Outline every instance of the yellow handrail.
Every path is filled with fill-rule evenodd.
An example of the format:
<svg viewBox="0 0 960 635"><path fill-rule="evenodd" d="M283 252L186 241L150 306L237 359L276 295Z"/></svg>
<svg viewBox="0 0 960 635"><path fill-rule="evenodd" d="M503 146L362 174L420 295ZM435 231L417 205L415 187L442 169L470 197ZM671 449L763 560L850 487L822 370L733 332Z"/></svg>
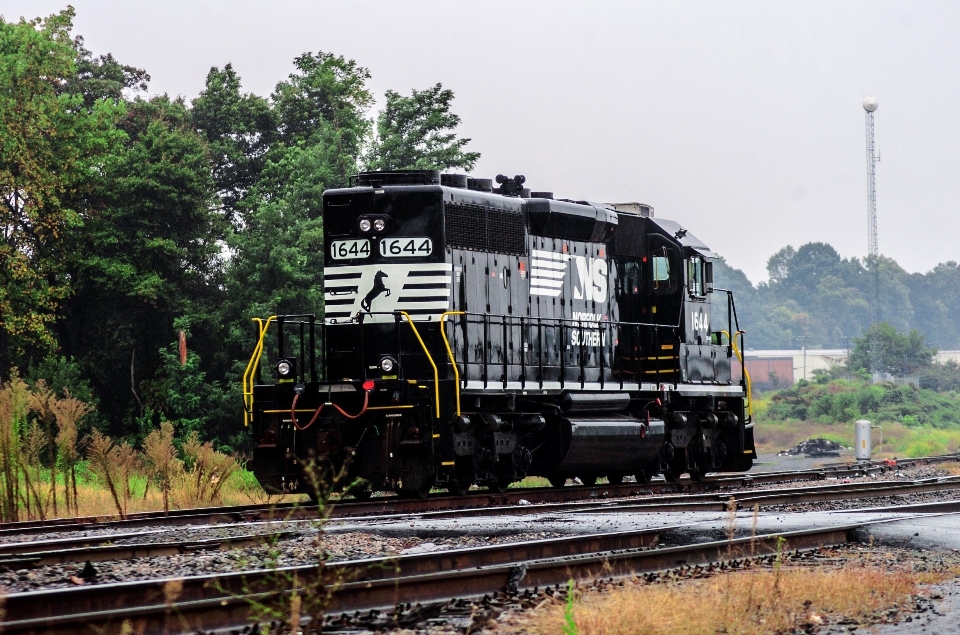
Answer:
<svg viewBox="0 0 960 635"><path fill-rule="evenodd" d="M732 336L726 331L720 331L727 336L729 341L732 346L734 352L741 364L743 375L746 381L747 397L747 410L749 418L752 420L752 384L750 376L745 364L742 353L736 342L736 336L739 335L741 340L745 331L739 330Z"/></svg>
<svg viewBox="0 0 960 635"><path fill-rule="evenodd" d="M271 322L276 321L277 315L268 317L265 322L262 318L253 318L252 321L257 322L259 334L257 343L245 370L242 381L244 408L244 426L247 427L252 419L253 395L253 390L254 376L260 360L264 345L264 339Z"/></svg>
<svg viewBox="0 0 960 635"><path fill-rule="evenodd" d="M460 416L461 412L460 405L460 382L458 366L444 329L444 323L447 317L453 315L465 315L464 311L449 311L443 313L440 318L440 326L441 334L453 368L455 377L456 416Z"/></svg>
<svg viewBox="0 0 960 635"><path fill-rule="evenodd" d="M440 417L439 386L439 377L437 367L429 351L421 337L410 315L404 311L397 311L406 319L425 353L433 369L435 389L435 401L436 415L439 420Z"/></svg>

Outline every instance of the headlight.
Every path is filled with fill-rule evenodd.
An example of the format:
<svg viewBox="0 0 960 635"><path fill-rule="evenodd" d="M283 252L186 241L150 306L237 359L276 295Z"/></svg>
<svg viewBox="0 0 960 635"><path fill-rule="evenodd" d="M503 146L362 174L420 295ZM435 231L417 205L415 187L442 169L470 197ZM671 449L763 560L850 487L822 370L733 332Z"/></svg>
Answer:
<svg viewBox="0 0 960 635"><path fill-rule="evenodd" d="M395 366L395 362L390 358L383 358L380 363L380 367L382 371L388 373L392 371Z"/></svg>
<svg viewBox="0 0 960 635"><path fill-rule="evenodd" d="M292 370L292 366L289 361L283 360L277 363L277 367L278 375L285 376L290 374Z"/></svg>
<svg viewBox="0 0 960 635"><path fill-rule="evenodd" d="M371 228L371 223L369 219L361 219L359 223L359 227L362 232L369 232Z"/></svg>
<svg viewBox="0 0 960 635"><path fill-rule="evenodd" d="M385 229L385 220L381 218L378 218L373 221L373 226L375 231L380 232Z"/></svg>

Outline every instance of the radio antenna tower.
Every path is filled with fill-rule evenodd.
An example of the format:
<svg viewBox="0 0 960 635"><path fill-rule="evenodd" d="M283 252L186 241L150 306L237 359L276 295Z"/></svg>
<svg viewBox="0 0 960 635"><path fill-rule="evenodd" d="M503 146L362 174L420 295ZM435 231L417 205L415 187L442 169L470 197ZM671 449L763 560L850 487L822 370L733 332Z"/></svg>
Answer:
<svg viewBox="0 0 960 635"><path fill-rule="evenodd" d="M866 151L868 184L867 201L868 227L868 261L872 269L873 277L873 289L871 325L875 327L880 321L880 302L879 291L880 287L878 237L876 199L876 163L881 159L875 148L875 113L880 105L876 97L870 96L864 99L863 106L865 112L866 128ZM874 330L870 345L870 356L871 370L876 381L878 375L882 370L882 353L879 333Z"/></svg>

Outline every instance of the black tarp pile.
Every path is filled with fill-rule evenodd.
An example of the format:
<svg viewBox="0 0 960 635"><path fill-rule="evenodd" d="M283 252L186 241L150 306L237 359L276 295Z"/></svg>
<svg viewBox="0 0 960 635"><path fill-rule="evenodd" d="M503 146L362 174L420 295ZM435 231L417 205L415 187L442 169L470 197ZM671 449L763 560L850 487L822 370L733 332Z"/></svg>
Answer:
<svg viewBox="0 0 960 635"><path fill-rule="evenodd" d="M810 457L833 456L839 456L844 446L824 438L816 438L803 441L798 444L794 447L779 453L778 456L791 455L798 455L802 454Z"/></svg>

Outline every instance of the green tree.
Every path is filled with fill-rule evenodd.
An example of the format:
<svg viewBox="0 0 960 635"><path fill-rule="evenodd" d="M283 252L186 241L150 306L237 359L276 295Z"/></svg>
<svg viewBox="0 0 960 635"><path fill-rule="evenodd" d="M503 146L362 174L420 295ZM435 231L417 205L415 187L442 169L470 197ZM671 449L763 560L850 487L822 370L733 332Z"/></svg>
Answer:
<svg viewBox="0 0 960 635"><path fill-rule="evenodd" d="M882 364L878 371L898 375L913 373L930 367L937 350L926 345L924 336L914 329L907 333L902 333L888 323L882 322L874 325L864 333L862 337L854 338L854 346L848 359L848 368L852 371L871 370L871 345L875 337L882 359Z"/></svg>
<svg viewBox="0 0 960 635"><path fill-rule="evenodd" d="M914 317L914 309L911 303L910 291L907 285L910 275L891 258L881 255L878 260L880 284L879 292L880 308L880 320L891 324L901 330L907 330L913 325ZM870 279L863 288L872 296L875 283L872 276L872 261L868 258L865 262L865 268Z"/></svg>
<svg viewBox="0 0 960 635"><path fill-rule="evenodd" d="M239 375L252 346L253 327L249 319L281 312L322 314L323 231L321 213L323 190L346 182L357 169L357 159L371 126L365 114L373 99L365 85L370 73L350 59L322 53L300 55L295 61L296 71L277 85L272 98L278 128L276 138L264 158L258 181L248 190L239 206L245 223L228 240L231 253L226 282L226 298L221 307L221 320L230 332L225 339L234 363L231 373Z"/></svg>
<svg viewBox="0 0 960 635"><path fill-rule="evenodd" d="M841 277L834 275L824 275L818 282L811 302L812 314L818 319L814 338L820 346L835 346L851 334L861 332L870 315L870 305L863 290L851 285Z"/></svg>
<svg viewBox="0 0 960 635"><path fill-rule="evenodd" d="M70 292L69 279L63 275L63 237L81 225L78 203L92 190L92 175L102 170L105 158L123 137L113 126L123 107L110 99L95 99L86 108L83 94L63 90L77 75L76 51L70 36L74 11L70 8L43 20L24 21L14 24L0 20L0 233L0 369L33 351L48 352L56 347L51 328L63 300Z"/></svg>
<svg viewBox="0 0 960 635"><path fill-rule="evenodd" d="M480 157L478 152L466 152L464 148L470 139L457 139L454 131L460 124L460 117L451 111L451 103L455 94L438 83L433 87L423 90L413 90L411 96L405 97L391 90L386 91L386 106L377 118L376 135L365 158L366 170L433 169L444 170L456 168L471 171Z"/></svg>
<svg viewBox="0 0 960 635"><path fill-rule="evenodd" d="M346 183L349 176L356 172L361 149L369 134L371 125L365 114L374 101L366 85L370 77L369 71L352 60L319 51L317 54L306 53L293 60L296 70L286 81L278 83L272 97L279 125L279 137L285 147L309 147L320 145L329 148L324 152L332 163L334 179L330 184ZM282 148L275 148L275 152L283 152Z"/></svg>
<svg viewBox="0 0 960 635"><path fill-rule="evenodd" d="M238 230L243 227L241 203L245 196L260 178L268 152L277 135L277 123L274 112L266 99L249 93L241 93L241 81L230 63L221 70L215 67L208 72L204 90L192 102L192 114L194 125L207 140L213 168L213 177L224 215Z"/></svg>
<svg viewBox="0 0 960 635"><path fill-rule="evenodd" d="M928 341L942 348L953 349L960 348L960 265L951 261L939 265L925 274L910 274L904 282L909 289L909 301L914 309L913 323L926 337Z"/></svg>
<svg viewBox="0 0 960 635"><path fill-rule="evenodd" d="M253 329L249 319L277 313L322 313L323 231L319 213L323 192L335 177L336 161L329 146L316 146L288 148L276 162L268 161L260 185L252 190L251 199L259 203L247 216L248 221L245 230L232 236L230 243L233 254L228 275L226 309L230 316L229 323L239 341L247 342ZM241 349L248 352L248 345Z"/></svg>
<svg viewBox="0 0 960 635"><path fill-rule="evenodd" d="M83 97L84 108L92 109L98 101L105 100L117 103L125 100L124 90L132 93L146 91L151 77L143 69L121 64L110 53L95 57L92 52L85 48L83 37L77 36L73 41L76 63L75 71L59 89L60 93L79 95Z"/></svg>
<svg viewBox="0 0 960 635"><path fill-rule="evenodd" d="M193 130L185 104L162 97L132 102L121 125L129 140L107 161L82 232L78 232L71 243L70 273L76 292L67 305L60 340L64 352L80 361L101 401L101 410L114 427L113 435L124 434L118 426L142 412L142 397L137 393L140 380L151 378L160 362L157 351L171 339L174 317L192 315L198 331L214 329L210 324L222 282L220 256L225 229L221 217L213 209L213 184L205 140Z"/></svg>
<svg viewBox="0 0 960 635"><path fill-rule="evenodd" d="M743 272L730 266L723 257L714 260L714 288L725 289L733 292L737 315L741 328L749 327L752 329L757 322L755 311L757 304L757 291ZM726 328L727 312L727 296L723 293L715 293L712 299L712 309L714 313L714 328ZM754 347L751 340L750 345Z"/></svg>

